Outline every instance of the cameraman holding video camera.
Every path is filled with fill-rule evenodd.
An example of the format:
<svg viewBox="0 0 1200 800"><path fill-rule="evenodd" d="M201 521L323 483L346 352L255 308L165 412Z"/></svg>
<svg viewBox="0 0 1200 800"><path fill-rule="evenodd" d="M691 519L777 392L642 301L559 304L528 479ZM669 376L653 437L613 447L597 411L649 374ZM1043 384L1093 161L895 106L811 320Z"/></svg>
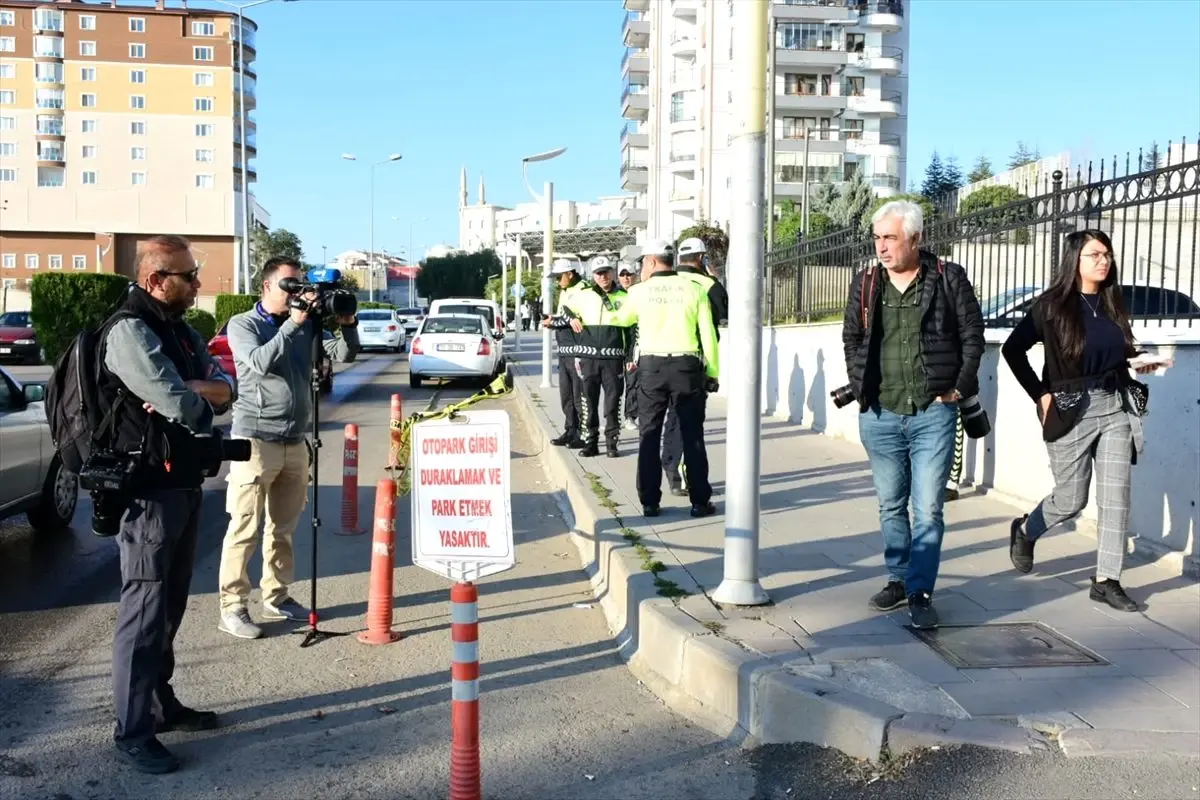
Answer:
<svg viewBox="0 0 1200 800"><path fill-rule="evenodd" d="M155 737L156 732L175 730L197 731L217 727L217 715L184 707L170 685L174 668L173 641L187 606L195 554L204 479L221 460L213 457L213 416L225 412L236 396L235 383L212 359L201 336L182 320L200 289L197 266L186 240L177 236L154 236L139 246L136 281L100 343L97 395L111 433L105 461L127 477L122 491L95 494L93 526L98 535L118 534L122 586L114 636L112 673L116 714L114 741L119 754L137 770L150 773L172 772L180 762ZM84 472L96 471L96 460Z"/></svg>
<svg viewBox="0 0 1200 800"><path fill-rule="evenodd" d="M312 419L311 388L314 371L312 337L319 334L309 315L320 312L317 294L307 291L297 296L297 288L307 284L301 265L287 258L271 258L264 265L261 278L261 298L255 308L229 319L227 334L241 389L233 411L232 436L251 441L250 461L232 464L227 479L227 510L232 517L223 542L219 576L220 610L219 630L238 638L253 639L262 636L262 629L251 621L248 608L251 585L247 568L257 546L259 524L263 523L263 565L261 585L264 619L306 621L309 611L290 597L289 586L294 576L293 535L306 502L311 453L305 435ZM354 361L359 350L356 313L336 317L343 337L321 343L329 358L345 363Z"/></svg>

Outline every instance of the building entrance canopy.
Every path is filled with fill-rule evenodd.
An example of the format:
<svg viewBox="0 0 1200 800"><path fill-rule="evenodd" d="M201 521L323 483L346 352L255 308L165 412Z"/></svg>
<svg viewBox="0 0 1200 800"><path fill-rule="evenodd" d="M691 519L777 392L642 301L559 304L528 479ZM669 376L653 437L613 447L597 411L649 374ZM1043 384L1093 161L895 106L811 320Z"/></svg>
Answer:
<svg viewBox="0 0 1200 800"><path fill-rule="evenodd" d="M616 254L626 257L628 248L634 247L636 240L636 230L631 226L620 226L590 227L586 226L573 229L554 231L554 249L556 254L573 254L583 259L602 254L609 255ZM520 234L522 249L532 260L543 255L544 239L542 231L527 231ZM514 232L504 236L505 241L516 241L518 234Z"/></svg>

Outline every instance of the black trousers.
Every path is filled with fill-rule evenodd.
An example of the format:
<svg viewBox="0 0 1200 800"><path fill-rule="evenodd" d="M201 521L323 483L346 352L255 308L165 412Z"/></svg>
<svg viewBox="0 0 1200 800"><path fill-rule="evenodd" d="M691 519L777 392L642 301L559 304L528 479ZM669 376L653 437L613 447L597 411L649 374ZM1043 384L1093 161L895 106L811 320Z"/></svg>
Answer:
<svg viewBox="0 0 1200 800"><path fill-rule="evenodd" d="M604 432L606 441L618 439L620 434L620 407L624 392L624 364L623 360L603 359L582 359L583 385L581 411L586 432L585 438L590 441L598 439L600 399L602 389L604 398L603 410L605 421L605 428Z"/></svg>
<svg viewBox="0 0 1200 800"><path fill-rule="evenodd" d="M122 585L114 637L112 673L116 715L114 740L131 743L143 742L155 735L156 719L174 714L181 706L171 686L175 662L173 643L187 607L196 549L202 490L148 490L131 499L118 536Z"/></svg>
<svg viewBox="0 0 1200 800"><path fill-rule="evenodd" d="M559 356L559 368L558 372L561 407L564 415L564 434L576 436L580 434L580 409L582 398L582 377L579 371L578 360L572 356Z"/></svg>
<svg viewBox="0 0 1200 800"><path fill-rule="evenodd" d="M637 400L639 380L639 373L636 368L631 371L625 370L625 400L624 413L626 418L635 422L637 421Z"/></svg>
<svg viewBox="0 0 1200 800"><path fill-rule="evenodd" d="M689 499L693 505L703 505L711 499L712 490L708 477L708 462L703 437L703 427L706 404L705 389L705 371L699 359L694 357L668 357L642 356L638 363L639 381L638 414L640 434L637 474L637 489L641 505L657 505L661 502L663 468L661 455L664 420L669 408L676 412L682 443L683 457L687 466Z"/></svg>

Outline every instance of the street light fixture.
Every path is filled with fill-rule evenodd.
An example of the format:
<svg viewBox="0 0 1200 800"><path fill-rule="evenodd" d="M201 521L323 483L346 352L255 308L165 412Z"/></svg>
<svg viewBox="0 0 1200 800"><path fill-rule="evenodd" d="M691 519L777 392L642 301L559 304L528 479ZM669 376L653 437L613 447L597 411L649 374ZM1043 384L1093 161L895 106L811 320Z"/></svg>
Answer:
<svg viewBox="0 0 1200 800"><path fill-rule="evenodd" d="M242 220L243 228L241 261L245 276L246 290L250 289L251 272L250 267L250 252L251 214L249 202L249 171L246 140L247 136L246 123L245 70L244 43L245 35L244 10L271 2L273 0L254 0L240 4L224 0L212 0L216 3L236 10L238 19L238 77L240 148L241 168ZM241 271L234 269L234 294L241 293ZM296 2L296 0L280 0L284 2Z"/></svg>
<svg viewBox="0 0 1200 800"><path fill-rule="evenodd" d="M528 164L552 160L566 152L567 147L562 147L522 158L523 177L526 187L535 201L545 200L545 213L542 294L542 309L545 316L552 314L551 295L551 263L553 259L554 226L553 209L553 182L545 181L543 197L540 199L529 183L528 176ZM552 386L551 353L551 343L550 328L542 326L543 340L541 388L548 388Z"/></svg>
<svg viewBox="0 0 1200 800"><path fill-rule="evenodd" d="M403 155L394 153L382 160L371 164L370 171L371 175L370 186L370 248L368 264L369 301L374 303L375 297L374 289L375 279L375 256L374 247L375 213L375 193L374 189L375 181L374 177L376 168L384 164L401 160ZM346 160L357 161L355 154L343 153L341 157Z"/></svg>
<svg viewBox="0 0 1200 800"><path fill-rule="evenodd" d="M413 262L415 258L413 244L413 233L414 227L417 222L429 222L428 217L422 217L417 220L410 220L409 225L409 233L407 257L409 272L409 307L416 307L415 284L415 277L413 271ZM400 221L400 218L395 216L391 218L395 221Z"/></svg>

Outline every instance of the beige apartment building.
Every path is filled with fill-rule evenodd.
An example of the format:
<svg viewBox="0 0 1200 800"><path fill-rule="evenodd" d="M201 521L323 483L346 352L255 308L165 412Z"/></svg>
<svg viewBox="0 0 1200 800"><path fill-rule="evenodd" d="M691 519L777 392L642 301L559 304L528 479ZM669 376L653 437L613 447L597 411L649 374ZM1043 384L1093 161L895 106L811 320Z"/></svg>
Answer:
<svg viewBox="0 0 1200 800"><path fill-rule="evenodd" d="M77 0L0 0L0 286L21 291L33 276L48 270L114 272L131 276L137 243L155 234L172 233L189 237L202 268L203 295L232 291L243 227L238 90L238 36L244 36L250 186L254 181L254 24L248 20L240 32L236 15L159 1L153 6Z"/></svg>

